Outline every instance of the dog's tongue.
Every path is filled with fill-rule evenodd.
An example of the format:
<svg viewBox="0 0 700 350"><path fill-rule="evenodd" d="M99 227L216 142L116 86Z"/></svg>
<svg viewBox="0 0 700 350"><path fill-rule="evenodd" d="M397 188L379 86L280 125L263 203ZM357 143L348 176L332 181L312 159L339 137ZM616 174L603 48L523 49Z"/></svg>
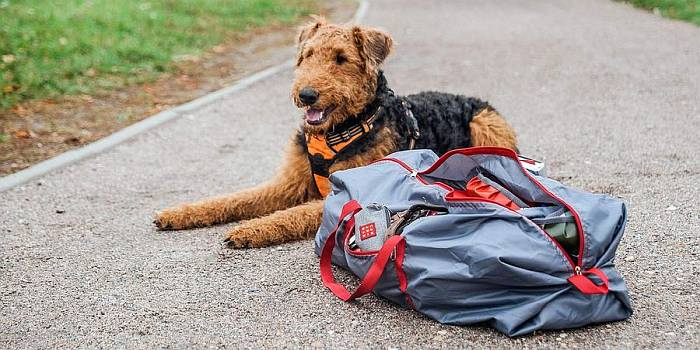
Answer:
<svg viewBox="0 0 700 350"><path fill-rule="evenodd" d="M307 109L305 113L305 117L306 121L313 124L321 121L323 117L323 110L319 109Z"/></svg>

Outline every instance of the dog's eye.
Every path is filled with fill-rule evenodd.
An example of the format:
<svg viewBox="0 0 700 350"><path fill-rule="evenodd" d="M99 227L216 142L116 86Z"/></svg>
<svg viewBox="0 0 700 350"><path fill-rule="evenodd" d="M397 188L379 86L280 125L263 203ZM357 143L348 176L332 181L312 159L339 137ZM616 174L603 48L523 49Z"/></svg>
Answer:
<svg viewBox="0 0 700 350"><path fill-rule="evenodd" d="M347 62L347 58L342 54L338 53L340 54L337 54L335 60L336 58L336 63L339 64L339 65L344 63Z"/></svg>

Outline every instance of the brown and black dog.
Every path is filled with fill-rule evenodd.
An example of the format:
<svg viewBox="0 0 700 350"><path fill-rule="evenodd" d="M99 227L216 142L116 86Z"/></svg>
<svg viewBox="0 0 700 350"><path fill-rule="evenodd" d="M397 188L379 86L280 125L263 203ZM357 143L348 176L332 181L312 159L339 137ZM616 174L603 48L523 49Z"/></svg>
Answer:
<svg viewBox="0 0 700 350"><path fill-rule="evenodd" d="M320 224L324 198L329 192L328 176L335 171L366 165L393 152L413 148L428 148L440 155L451 149L474 146L499 146L516 150L515 132L494 108L479 99L445 93L427 92L406 96L397 96L388 87L380 66L392 49L392 38L378 29L328 24L320 17L301 30L298 40L298 51L292 97L296 106L304 110L303 124L292 139L284 163L275 179L253 188L164 210L156 216L155 223L161 230L177 230L245 220L228 233L225 240L231 248L260 247L313 237Z"/></svg>

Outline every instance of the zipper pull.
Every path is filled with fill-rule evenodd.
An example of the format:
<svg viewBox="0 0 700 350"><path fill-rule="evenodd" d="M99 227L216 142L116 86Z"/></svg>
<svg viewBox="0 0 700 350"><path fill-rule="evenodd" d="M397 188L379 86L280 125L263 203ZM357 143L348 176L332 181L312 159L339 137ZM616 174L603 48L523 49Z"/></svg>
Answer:
<svg viewBox="0 0 700 350"><path fill-rule="evenodd" d="M582 268L579 266L575 266L575 274L578 275L582 275Z"/></svg>

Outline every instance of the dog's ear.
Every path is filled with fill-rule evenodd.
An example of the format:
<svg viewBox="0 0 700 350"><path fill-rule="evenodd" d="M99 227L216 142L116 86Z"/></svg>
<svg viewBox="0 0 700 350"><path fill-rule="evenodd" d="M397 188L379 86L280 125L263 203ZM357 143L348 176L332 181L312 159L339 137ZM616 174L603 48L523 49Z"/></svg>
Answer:
<svg viewBox="0 0 700 350"><path fill-rule="evenodd" d="M390 53L393 45L393 39L386 33L380 30L367 28L363 28L359 26L354 26L352 30L354 41L363 60L368 63L368 66L376 70Z"/></svg>
<svg viewBox="0 0 700 350"><path fill-rule="evenodd" d="M322 16L312 15L312 21L308 23L300 28L299 35L297 41L298 47L301 47L304 42L313 37L320 27L326 25L327 23L326 19Z"/></svg>

